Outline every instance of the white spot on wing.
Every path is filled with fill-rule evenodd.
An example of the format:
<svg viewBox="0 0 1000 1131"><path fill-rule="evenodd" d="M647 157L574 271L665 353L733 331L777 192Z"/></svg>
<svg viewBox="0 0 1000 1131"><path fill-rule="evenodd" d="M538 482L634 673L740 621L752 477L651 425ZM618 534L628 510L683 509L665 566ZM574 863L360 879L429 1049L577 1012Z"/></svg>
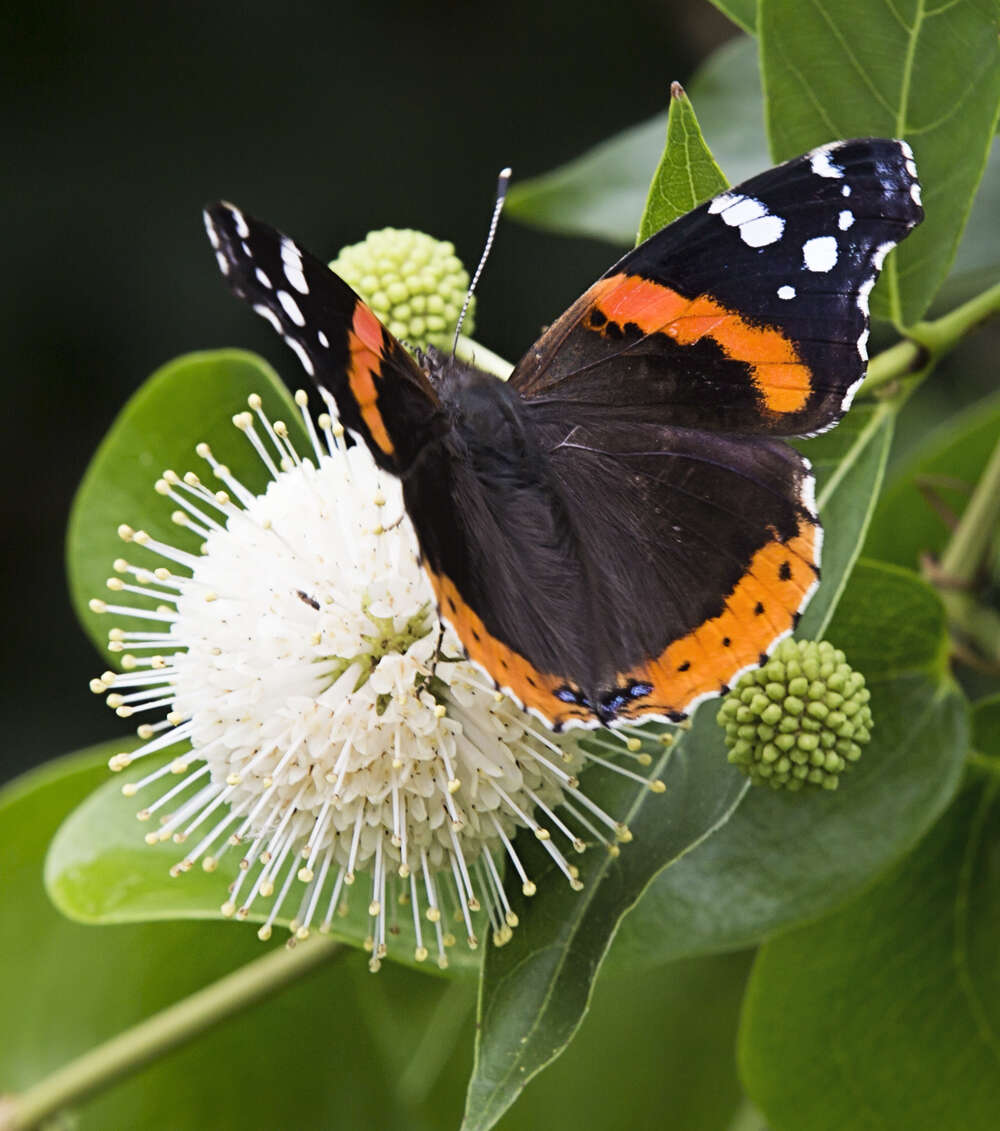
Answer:
<svg viewBox="0 0 1000 1131"><path fill-rule="evenodd" d="M920 184L915 182L911 185L910 192L911 197L918 206L922 205L921 190Z"/></svg>
<svg viewBox="0 0 1000 1131"><path fill-rule="evenodd" d="M851 186L845 183L841 190L842 196L847 197L851 196Z"/></svg>
<svg viewBox="0 0 1000 1131"><path fill-rule="evenodd" d="M710 204L708 210L710 214L719 214L727 226L739 228L741 238L749 247L758 248L770 245L780 238L784 230L785 222L782 218L770 214L764 204L755 198L729 193L715 198Z"/></svg>
<svg viewBox="0 0 1000 1131"><path fill-rule="evenodd" d="M873 255L873 264L876 272L881 271L887 254L896 246L895 241L889 241L880 245L875 251Z"/></svg>
<svg viewBox="0 0 1000 1131"><path fill-rule="evenodd" d="M305 325L305 318L300 308L292 296L283 290L278 290L276 293L278 300L288 316L295 324L301 327Z"/></svg>
<svg viewBox="0 0 1000 1131"><path fill-rule="evenodd" d="M315 371L311 360L305 349L300 342L293 338L286 335L283 339L294 351L298 356L305 370L310 376L314 376Z"/></svg>
<svg viewBox="0 0 1000 1131"><path fill-rule="evenodd" d="M220 241L212 220L208 212L203 210L203 217L205 229L213 248L218 250L220 246Z"/></svg>
<svg viewBox="0 0 1000 1131"><path fill-rule="evenodd" d="M277 315L267 306L263 304L254 304L252 308L254 312L267 320L278 333L282 333L283 327Z"/></svg>
<svg viewBox="0 0 1000 1131"><path fill-rule="evenodd" d="M754 220L768 216L767 210L761 202L753 198L741 196L732 197L733 202L725 211L723 218L725 223L729 226L741 226Z"/></svg>
<svg viewBox="0 0 1000 1131"><path fill-rule="evenodd" d="M283 237L280 250L283 266L286 277L293 288L302 294L309 294L309 289L304 274L301 252L291 240Z"/></svg>
<svg viewBox="0 0 1000 1131"><path fill-rule="evenodd" d="M913 152L911 147L907 141L900 139L898 142L900 149L905 158L913 159Z"/></svg>
<svg viewBox="0 0 1000 1131"><path fill-rule="evenodd" d="M841 231L846 231L853 225L855 218L853 213L849 210L844 210L839 213L838 220L838 226Z"/></svg>
<svg viewBox="0 0 1000 1131"><path fill-rule="evenodd" d="M795 298L797 293L794 287L788 285L784 285L778 288L777 293L778 297L784 300L789 300Z"/></svg>
<svg viewBox="0 0 1000 1131"><path fill-rule="evenodd" d="M905 163L905 167L907 172L911 177L916 178L918 174L917 167L913 160L907 160Z"/></svg>
<svg viewBox="0 0 1000 1131"><path fill-rule="evenodd" d="M806 241L803 246L803 261L807 270L817 273L825 273L829 271L836 265L838 258L838 251L836 238L832 236L819 236Z"/></svg>
<svg viewBox="0 0 1000 1131"><path fill-rule="evenodd" d="M241 239L247 238L250 234L249 229L244 216L240 210L235 206L231 204L225 205L233 217L238 234Z"/></svg>
<svg viewBox="0 0 1000 1131"><path fill-rule="evenodd" d="M726 193L714 198L710 203L708 207L709 214L718 214L740 198L731 194Z"/></svg>
<svg viewBox="0 0 1000 1131"><path fill-rule="evenodd" d="M217 262L220 270L223 275L228 275L230 270L230 266L228 261L225 256L221 251L217 251L216 254Z"/></svg>
<svg viewBox="0 0 1000 1131"><path fill-rule="evenodd" d="M821 177L839 179L844 176L843 168L834 164L830 158L830 150L836 146L835 145L825 145L814 150L809 154L810 160L810 166L814 174Z"/></svg>
<svg viewBox="0 0 1000 1131"><path fill-rule="evenodd" d="M757 248L770 245L780 239L784 229L785 223L783 219L777 216L767 215L740 225L740 236L749 247Z"/></svg>
<svg viewBox="0 0 1000 1131"><path fill-rule="evenodd" d="M868 356L867 345L869 337L869 329L866 327L858 338L857 345L859 353L863 361L868 361Z"/></svg>
<svg viewBox="0 0 1000 1131"><path fill-rule="evenodd" d="M866 280L860 284L856 301L859 309L867 319L869 315L869 296L875 284L874 277Z"/></svg>
<svg viewBox="0 0 1000 1131"><path fill-rule="evenodd" d="M269 278L261 268L257 267L255 270L255 274L258 281L265 287L272 290L272 284Z"/></svg>
<svg viewBox="0 0 1000 1131"><path fill-rule="evenodd" d="M320 329L317 333L317 337L320 344L325 348L329 348L329 340L325 333Z"/></svg>

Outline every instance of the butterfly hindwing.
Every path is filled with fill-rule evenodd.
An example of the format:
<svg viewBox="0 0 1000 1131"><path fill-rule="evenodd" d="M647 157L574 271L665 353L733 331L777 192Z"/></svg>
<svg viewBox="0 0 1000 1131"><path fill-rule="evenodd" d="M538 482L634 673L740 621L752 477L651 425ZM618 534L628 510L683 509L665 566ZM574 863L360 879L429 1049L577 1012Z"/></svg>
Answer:
<svg viewBox="0 0 1000 1131"><path fill-rule="evenodd" d="M320 388L333 395L343 425L362 436L380 467L399 474L408 467L436 428L439 404L432 386L417 364L359 297L343 280L290 238L223 201L205 210L205 224L222 272L234 293L241 297L279 333Z"/></svg>
<svg viewBox="0 0 1000 1131"><path fill-rule="evenodd" d="M904 141L864 139L833 143L754 177L686 214L621 259L546 332L515 370L510 382L529 400L571 403L602 418L645 421L746 434L805 435L829 428L844 414L863 376L867 359L868 298L887 253L921 220L920 191L911 152Z"/></svg>
<svg viewBox="0 0 1000 1131"><path fill-rule="evenodd" d="M415 522L442 616L452 624L470 654L504 688L554 726L645 716L679 719L702 697L716 694L789 632L817 583L821 536L807 461L779 440L737 438L646 424L628 428L568 420L540 422L523 408L517 430L528 459L510 457L504 472L487 481L475 457L456 461L443 452L428 456L403 483L407 509Z"/></svg>

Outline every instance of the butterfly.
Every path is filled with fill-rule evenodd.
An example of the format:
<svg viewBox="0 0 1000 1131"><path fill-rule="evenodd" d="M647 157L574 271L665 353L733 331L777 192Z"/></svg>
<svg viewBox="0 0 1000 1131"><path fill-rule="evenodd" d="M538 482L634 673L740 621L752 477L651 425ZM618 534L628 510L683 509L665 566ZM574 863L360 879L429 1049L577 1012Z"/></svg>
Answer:
<svg viewBox="0 0 1000 1131"><path fill-rule="evenodd" d="M829 430L843 417L865 373L871 291L887 254L923 217L913 152L903 140L861 139L830 143L754 177L683 215L620 259L541 335L505 381L435 348L413 357L346 283L292 240L225 202L206 209L206 228L231 289L274 326L316 383L334 399L344 427L368 447L379 468L398 477L441 617L452 626L473 662L549 727L610 725L642 717L679 722L703 699L720 694L791 632L818 583L822 534L809 462L784 441Z"/></svg>

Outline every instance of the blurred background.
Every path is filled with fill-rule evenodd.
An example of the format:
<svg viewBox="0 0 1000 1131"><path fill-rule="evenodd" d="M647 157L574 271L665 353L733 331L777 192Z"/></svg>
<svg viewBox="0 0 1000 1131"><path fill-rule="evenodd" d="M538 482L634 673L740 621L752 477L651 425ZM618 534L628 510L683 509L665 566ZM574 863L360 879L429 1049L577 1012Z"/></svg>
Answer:
<svg viewBox="0 0 1000 1131"><path fill-rule="evenodd" d="M158 365L187 350L237 345L261 352L292 382L300 381L292 356L222 285L204 237L199 208L222 195L282 227L326 259L373 228L413 226L452 241L471 271L482 246L498 169L510 162L518 178L541 173L665 107L670 80L686 81L703 57L737 30L703 0L640 0L612 7L595 0L512 1L502 8L448 2L357 4L250 0L244 3L147 5L58 3L12 7L1 46L8 170L0 191L5 222L2 290L7 432L2 534L8 627L2 670L5 743L0 751L0 777L126 729L86 687L105 666L78 628L66 594L62 548L68 509L86 464L123 403ZM618 255L608 245L549 236L507 223L480 288L477 339L511 359Z"/></svg>

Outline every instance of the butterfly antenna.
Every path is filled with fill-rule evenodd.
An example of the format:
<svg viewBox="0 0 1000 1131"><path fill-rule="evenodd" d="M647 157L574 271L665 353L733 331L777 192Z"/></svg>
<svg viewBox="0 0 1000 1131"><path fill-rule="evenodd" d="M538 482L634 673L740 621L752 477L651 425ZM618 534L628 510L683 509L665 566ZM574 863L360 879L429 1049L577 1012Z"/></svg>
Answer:
<svg viewBox="0 0 1000 1131"><path fill-rule="evenodd" d="M464 320L476 287L492 247L512 174L511 167L505 167L500 173L498 178L495 203L484 248L466 295L457 323L451 353L454 358Z"/></svg>

